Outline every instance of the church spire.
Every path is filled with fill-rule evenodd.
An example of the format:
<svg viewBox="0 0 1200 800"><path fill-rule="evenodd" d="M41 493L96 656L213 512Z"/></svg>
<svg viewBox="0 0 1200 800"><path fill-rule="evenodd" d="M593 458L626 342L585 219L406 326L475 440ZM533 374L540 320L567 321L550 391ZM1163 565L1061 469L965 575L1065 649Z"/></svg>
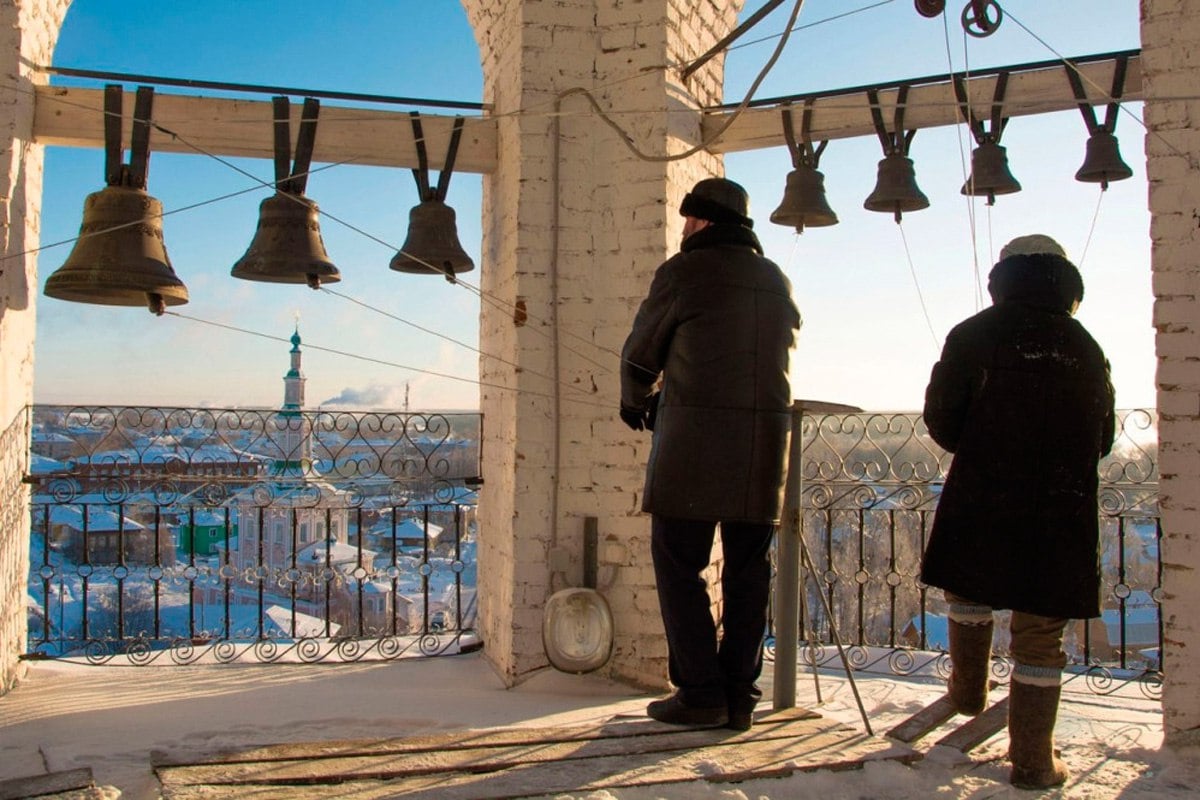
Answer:
<svg viewBox="0 0 1200 800"><path fill-rule="evenodd" d="M290 353L290 368L284 377L285 390L284 401L281 411L285 413L299 411L304 407L305 397L305 379L301 370L301 340L297 324L291 339L292 347Z"/></svg>
<svg viewBox="0 0 1200 800"><path fill-rule="evenodd" d="M277 415L276 423L282 458L275 461L274 470L276 474L292 474L302 476L312 471L312 444L311 421L304 416L305 393L304 389L305 379L301 370L301 340L297 320L296 326L291 339L290 368L284 377L284 401Z"/></svg>

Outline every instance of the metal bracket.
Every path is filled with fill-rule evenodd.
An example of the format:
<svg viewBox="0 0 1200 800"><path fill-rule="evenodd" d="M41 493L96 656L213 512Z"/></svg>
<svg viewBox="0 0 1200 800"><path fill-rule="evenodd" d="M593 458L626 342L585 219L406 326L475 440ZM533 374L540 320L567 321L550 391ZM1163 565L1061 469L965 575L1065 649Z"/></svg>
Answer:
<svg viewBox="0 0 1200 800"><path fill-rule="evenodd" d="M430 187L428 161L423 132L418 111L410 111L415 146L419 166L412 171L417 184L420 202L431 200L445 201L465 119L456 115L453 125L445 163L440 173L436 190Z"/></svg>
<svg viewBox="0 0 1200 800"><path fill-rule="evenodd" d="M320 105L318 100L310 97L304 100L294 162L289 166L290 150L290 106L288 97L276 95L273 99L274 119L274 151L275 187L278 192L296 195L304 194L314 149L316 128Z"/></svg>
<svg viewBox="0 0 1200 800"><path fill-rule="evenodd" d="M1111 100L1107 105L1104 125L1100 127L1093 106L1089 103L1078 70L1069 60L1066 64L1066 73L1089 133L1094 134L1101 130L1114 134L1119 110L1119 101L1123 93L1128 63L1128 56L1121 56L1115 60L1112 89L1110 96Z"/></svg>
<svg viewBox="0 0 1200 800"><path fill-rule="evenodd" d="M906 85L900 85L897 89L897 96L894 114L894 128L892 132L887 131L883 120L877 88L870 88L866 90L870 105L870 109L875 128L883 148L885 155L898 154L907 157L916 129L904 132L903 120L908 91L910 87Z"/></svg>
<svg viewBox="0 0 1200 800"><path fill-rule="evenodd" d="M1002 116L1004 96L1009 76L1008 72L999 72L993 94L990 122L990 130L986 129L983 121L975 116L971 110L964 77L960 74L955 74L952 79L955 92L963 118L967 123L977 144L982 145L989 141L998 144L1009 119Z"/></svg>
<svg viewBox="0 0 1200 800"><path fill-rule="evenodd" d="M781 108L783 132L791 155L794 168L807 166L814 169L818 167L820 157L828 144L828 140L821 141L815 149L812 145L810 133L814 99L809 98L804 101L801 126L801 141L797 143L794 131L791 110L791 102L785 102Z"/></svg>
<svg viewBox="0 0 1200 800"><path fill-rule="evenodd" d="M153 88L148 86L137 87L132 128L129 165L122 163L121 135L123 111L123 87L117 84L108 84L105 88L104 100L105 180L108 186L126 186L143 190L147 184L148 172L150 130L153 100Z"/></svg>

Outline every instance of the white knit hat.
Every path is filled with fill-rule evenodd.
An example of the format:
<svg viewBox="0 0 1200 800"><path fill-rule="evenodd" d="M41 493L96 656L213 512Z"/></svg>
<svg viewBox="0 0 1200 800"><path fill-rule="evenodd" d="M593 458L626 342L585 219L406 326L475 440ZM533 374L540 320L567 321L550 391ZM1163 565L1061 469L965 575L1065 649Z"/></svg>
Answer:
<svg viewBox="0 0 1200 800"><path fill-rule="evenodd" d="M1000 260L1017 255L1037 255L1048 254L1066 258L1066 254L1062 246L1051 237L1041 234L1032 234L1024 236L1016 237L1003 247L1000 253Z"/></svg>

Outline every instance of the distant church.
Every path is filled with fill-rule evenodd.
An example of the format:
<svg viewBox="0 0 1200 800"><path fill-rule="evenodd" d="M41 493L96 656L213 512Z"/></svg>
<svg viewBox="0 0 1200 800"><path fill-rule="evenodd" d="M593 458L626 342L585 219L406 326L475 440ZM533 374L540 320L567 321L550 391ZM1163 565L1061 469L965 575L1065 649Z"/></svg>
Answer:
<svg viewBox="0 0 1200 800"><path fill-rule="evenodd" d="M313 457L313 414L305 411L305 379L301 370L301 338L297 328L291 338L290 368L284 377L284 401L279 411L264 421L263 436L271 442L270 465L263 479L231 497L227 504L236 510L239 528L236 547L229 560L242 577L236 584L237 603L257 603L259 590L291 599L294 593L297 611L334 622L330 632L358 617L354 592L360 578L372 574L376 552L349 544L351 494L329 483L320 472Z"/></svg>

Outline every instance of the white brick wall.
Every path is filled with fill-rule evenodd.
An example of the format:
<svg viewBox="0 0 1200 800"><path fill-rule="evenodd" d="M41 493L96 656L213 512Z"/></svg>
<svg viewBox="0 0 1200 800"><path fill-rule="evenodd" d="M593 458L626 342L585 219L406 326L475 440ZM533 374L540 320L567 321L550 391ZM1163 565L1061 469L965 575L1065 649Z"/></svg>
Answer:
<svg viewBox="0 0 1200 800"><path fill-rule="evenodd" d="M1155 300L1154 321L1157 330L1160 491L1163 530L1163 602L1165 629L1164 666L1164 727L1167 743L1200 742L1200 574L1200 399L1200 228L1200 132L1194 123L1200 119L1200 101L1177 98L1194 96L1200 79L1200 18L1186 0L1142 0L1142 68L1146 94L1145 118L1149 129L1146 140Z"/></svg>
<svg viewBox="0 0 1200 800"><path fill-rule="evenodd" d="M5 505L0 511L0 656L0 693L7 692L21 675L19 657L26 649L25 603L29 545L28 493L19 481L28 466L29 434L23 411L32 399L36 291L38 286L36 250L42 187L42 148L31 143L34 83L45 83L45 76L29 72L28 63L48 64L68 0L28 0L22 3L0 2L0 59L8 87L0 104L0 128L11 143L0 157L0 224L6 256L19 256L0 262L0 433L0 442L0 499Z"/></svg>
<svg viewBox="0 0 1200 800"><path fill-rule="evenodd" d="M734 25L740 3L697 3L690 0L554 0L463 0L479 43L485 76L485 99L502 116L498 170L484 182L483 291L506 302L524 297L530 321L515 327L511 310L484 303L481 324L482 349L498 358L481 358L482 380L518 391L483 389L485 484L481 494L480 603L485 652L503 679L510 684L547 665L540 636L543 606L552 588L580 584L583 518L598 517L601 538L599 581L613 609L617 639L609 672L625 681L658 687L666 684L666 657L648 548L649 520L638 510L649 437L627 430L615 415L619 402L618 352L654 269L676 248L683 223L676 210L684 192L698 179L720 171L718 159L700 156L677 162L641 160L630 152L579 93L562 96L557 181L554 147L556 97L578 87L587 89L646 153L660 155L685 150L698 129L696 115L672 116L681 96L692 95L692 106L719 101L720 59L701 69L686 88L678 86L678 72L644 68L694 59ZM569 568L564 576L550 576L548 554L555 547L568 553ZM550 395L556 367L561 395L556 402Z"/></svg>

